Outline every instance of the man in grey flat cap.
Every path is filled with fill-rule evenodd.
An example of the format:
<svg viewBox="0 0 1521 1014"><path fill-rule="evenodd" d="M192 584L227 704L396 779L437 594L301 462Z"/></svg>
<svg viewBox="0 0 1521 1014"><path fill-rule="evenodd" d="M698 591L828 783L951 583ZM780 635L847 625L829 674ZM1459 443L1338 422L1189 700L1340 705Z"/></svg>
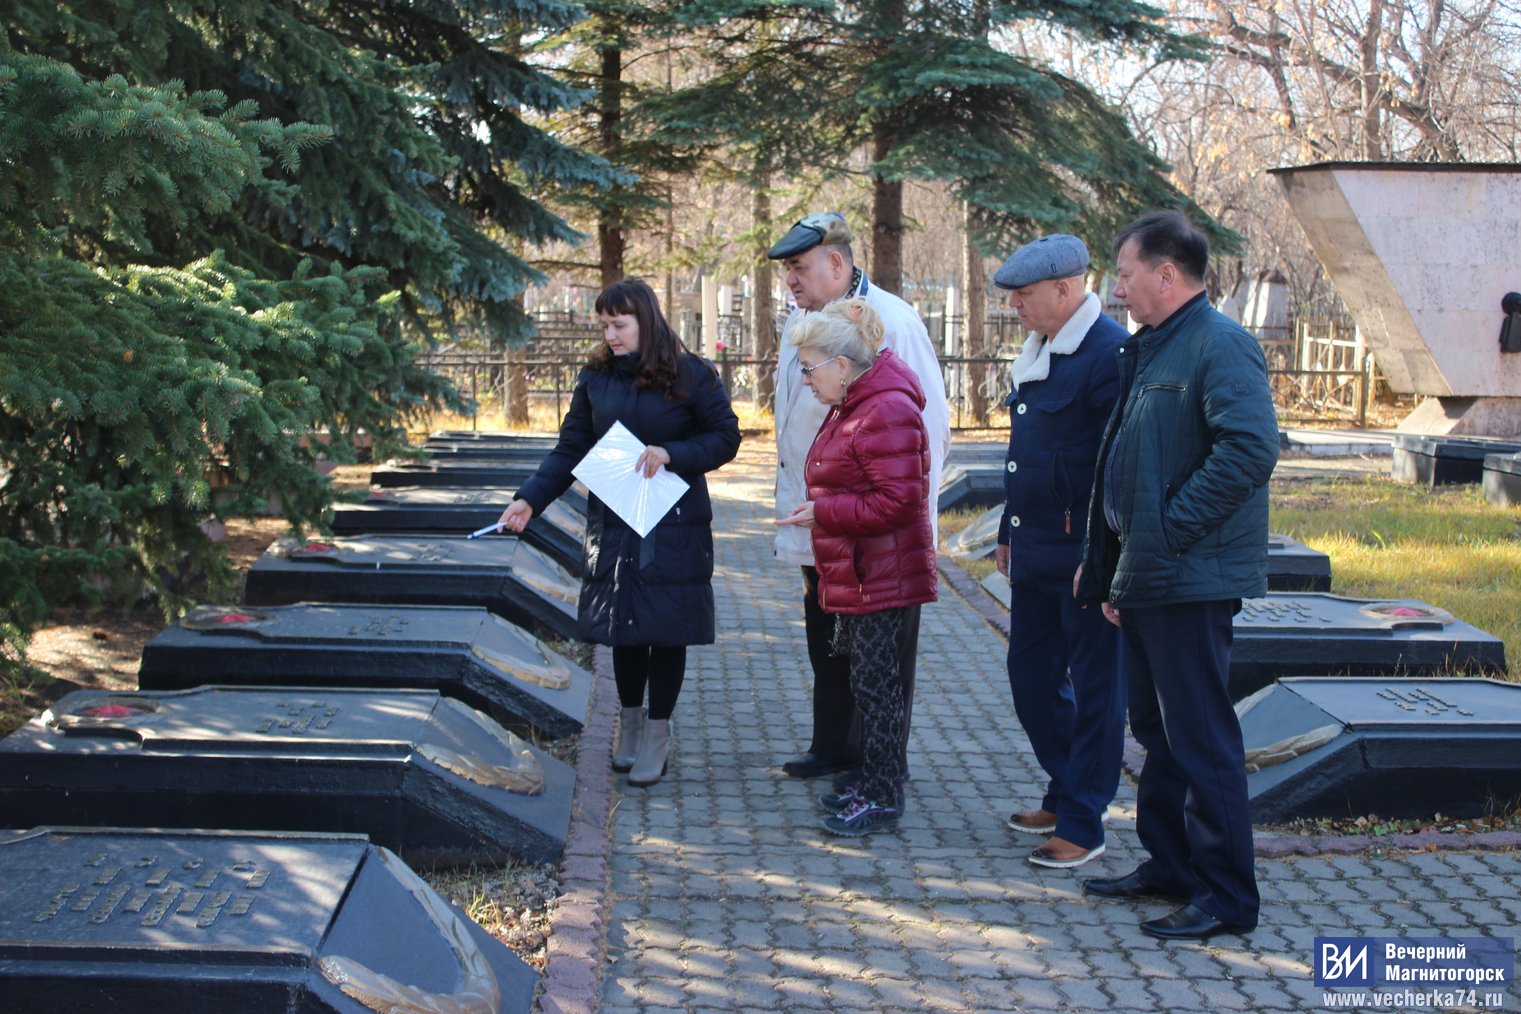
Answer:
<svg viewBox="0 0 1521 1014"><path fill-rule="evenodd" d="M1082 608L1073 596L1072 577L1079 565L1100 440L1119 391L1116 351L1130 335L1102 312L1099 298L1083 287L1090 254L1078 237L1054 233L1020 247L993 276L995 285L1008 290L1028 337L1011 368L1010 435L1004 478L1006 502L999 530L995 563L1012 584L1007 667L1016 713L1049 780L1038 807L1008 817L1011 829L1051 837L1028 857L1036 865L1066 869L1084 864L1104 851L1103 816L1116 791L1121 764L1125 698L1118 668L1119 632L1096 610Z"/></svg>
<svg viewBox="0 0 1521 1014"><path fill-rule="evenodd" d="M828 409L805 388L796 350L788 340L801 317L839 299L861 296L876 310L886 328L884 344L917 375L926 400L923 416L930 440L929 515L935 530L940 479L950 442L949 410L941 367L919 314L900 298L877 287L853 261L852 234L843 216L835 211L811 214L798 221L767 253L768 258L781 261L797 306L783 328L776 381L775 421L778 462L775 503L776 518L787 519L806 498L804 471L807 453ZM806 753L783 764L785 774L805 778L850 771L859 766L859 745L851 735L856 711L849 687L849 659L830 652L833 621L819 606L811 534L799 526L778 526L774 553L780 561L801 565L803 575L805 627L809 657L814 676L812 737ZM905 707L903 734L904 763L915 673L918 623L905 623L899 654Z"/></svg>

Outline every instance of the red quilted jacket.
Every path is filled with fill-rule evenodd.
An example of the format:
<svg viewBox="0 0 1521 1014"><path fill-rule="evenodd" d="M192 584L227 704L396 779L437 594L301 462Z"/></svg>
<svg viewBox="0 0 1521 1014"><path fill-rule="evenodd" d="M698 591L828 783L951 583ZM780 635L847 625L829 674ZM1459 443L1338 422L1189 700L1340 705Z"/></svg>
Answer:
<svg viewBox="0 0 1521 1014"><path fill-rule="evenodd" d="M868 371L851 383L844 401L829 411L809 451L805 473L808 498L813 501L816 524L812 530L821 608L830 613L860 614L932 601L937 598L936 554L928 517L929 443L922 416L924 398L917 377L889 350L882 350Z"/></svg>

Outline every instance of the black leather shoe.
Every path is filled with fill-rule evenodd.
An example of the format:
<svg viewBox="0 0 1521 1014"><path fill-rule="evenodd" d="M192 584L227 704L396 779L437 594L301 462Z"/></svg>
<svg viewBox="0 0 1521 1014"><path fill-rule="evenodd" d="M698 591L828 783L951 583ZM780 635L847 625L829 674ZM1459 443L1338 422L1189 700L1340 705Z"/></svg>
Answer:
<svg viewBox="0 0 1521 1014"><path fill-rule="evenodd" d="M1130 900L1148 898L1160 898L1176 900L1186 900L1187 894L1161 887L1144 878L1138 870L1117 878L1092 878L1084 881L1082 887L1083 893L1109 899Z"/></svg>
<svg viewBox="0 0 1521 1014"><path fill-rule="evenodd" d="M1251 932L1256 926L1227 923L1190 903L1165 916L1141 923L1141 930L1148 935L1167 940L1203 940L1222 933L1243 934Z"/></svg>
<svg viewBox="0 0 1521 1014"><path fill-rule="evenodd" d="M804 755L784 763L781 769L789 776L799 778L811 778L848 770L857 764L848 758L824 756L812 753L805 753Z"/></svg>

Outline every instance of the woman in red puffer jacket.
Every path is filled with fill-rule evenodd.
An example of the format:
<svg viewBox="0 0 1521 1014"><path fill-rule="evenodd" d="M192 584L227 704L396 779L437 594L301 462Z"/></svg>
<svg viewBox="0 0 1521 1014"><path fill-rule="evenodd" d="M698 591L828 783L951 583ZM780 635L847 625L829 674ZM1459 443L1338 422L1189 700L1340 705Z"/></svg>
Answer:
<svg viewBox="0 0 1521 1014"><path fill-rule="evenodd" d="M903 812L903 763L900 746L904 707L900 675L902 660L916 652L920 606L937 598L935 551L928 514L929 448L922 415L924 399L917 377L889 349L881 349L883 324L864 298L837 301L802 319L793 333L806 386L830 409L809 451L805 472L808 498L792 516L777 523L810 527L818 572L820 606L836 616L834 651L850 656L850 687L862 720L862 770L860 779L819 800L833 815L823 822L827 831L853 837L896 827Z"/></svg>

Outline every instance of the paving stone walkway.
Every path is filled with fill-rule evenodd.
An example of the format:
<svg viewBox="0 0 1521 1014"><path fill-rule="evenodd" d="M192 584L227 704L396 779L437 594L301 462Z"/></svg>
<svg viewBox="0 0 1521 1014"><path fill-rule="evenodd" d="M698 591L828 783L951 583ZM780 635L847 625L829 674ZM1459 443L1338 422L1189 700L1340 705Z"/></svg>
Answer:
<svg viewBox="0 0 1521 1014"><path fill-rule="evenodd" d="M1008 830L1005 815L1037 803L1042 777L1014 717L1003 667L1004 641L960 592L943 580L940 601L923 609L907 813L899 831L851 841L824 834L815 797L829 783L784 778L778 764L805 746L810 692L797 571L771 559L770 456L749 448L714 478L719 643L689 653L689 679L677 711L671 774L651 790L632 789L605 773L614 706L609 677L600 681L597 716L582 739L577 827L568 850L565 921L557 920L542 1010L636 1014L648 1012L933 1011L1302 1011L1326 1009L1309 971L1316 936L1514 936L1521 919L1521 852L1509 850L1286 855L1281 843L1261 842L1258 869L1263 898L1260 928L1248 937L1221 936L1205 944L1166 944L1141 934L1137 922L1167 911L1166 903L1125 904L1090 900L1079 892L1081 878L1126 873L1142 859L1134 831L1134 789L1126 780L1112 808L1108 853L1077 871L1045 870L1025 861L1038 839ZM1521 995L1505 993L1504 1008L1521 1010Z"/></svg>

